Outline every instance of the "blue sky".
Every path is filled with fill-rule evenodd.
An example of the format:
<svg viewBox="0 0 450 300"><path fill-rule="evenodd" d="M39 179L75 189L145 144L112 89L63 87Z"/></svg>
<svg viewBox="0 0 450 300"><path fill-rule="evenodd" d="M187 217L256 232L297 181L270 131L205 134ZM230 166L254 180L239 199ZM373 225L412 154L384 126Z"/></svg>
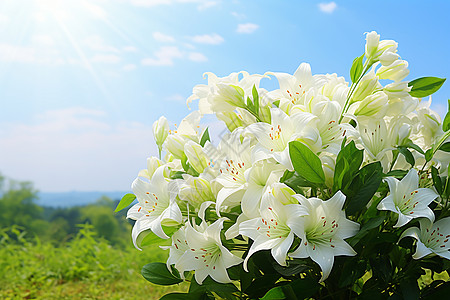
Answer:
<svg viewBox="0 0 450 300"><path fill-rule="evenodd" d="M352 59L364 52L365 32L376 30L383 39L395 39L399 44L399 55L409 62L410 74L406 80L424 76L450 77L450 36L447 18L450 1L287 1L153 0L1 0L0 8L0 173L16 179L33 181L41 191L98 190L127 190L139 170L145 167L146 157L157 154L152 138L151 124L163 114L174 124L190 112L184 103L195 85L203 83L202 74L208 71L224 76L235 71L245 70L253 74L271 71L294 72L301 62L310 62L313 73L336 73L347 78ZM443 116L450 94L450 83L447 82L433 97L433 106ZM265 83L268 88L276 88L275 79Z"/></svg>

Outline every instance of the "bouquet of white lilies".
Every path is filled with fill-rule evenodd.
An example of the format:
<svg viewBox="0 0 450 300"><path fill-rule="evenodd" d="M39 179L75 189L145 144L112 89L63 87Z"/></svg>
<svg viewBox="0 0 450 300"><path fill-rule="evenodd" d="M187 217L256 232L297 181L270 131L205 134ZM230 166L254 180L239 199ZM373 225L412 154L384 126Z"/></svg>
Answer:
<svg viewBox="0 0 450 300"><path fill-rule="evenodd" d="M163 116L153 124L154 137L159 150L159 158L151 157L132 185L133 194L126 194L115 211L121 210L137 199L126 216L135 221L132 232L133 243L138 249L155 243L170 251L167 263L150 263L143 268L142 275L150 282L162 285L190 282L188 293L169 293L161 299L230 299L381 298L405 299L434 298L449 292L448 271L450 267L450 178L448 173L450 158L450 112L441 123L440 115L430 109L431 100L423 99L439 89L446 79L427 77L405 82L409 64L397 54L397 42L381 39L375 31L366 35L365 53L354 60L350 72L351 84L335 74L312 75L309 63L302 63L294 74L271 72L260 75L240 72L221 78L207 72L208 84L195 86L187 102L198 101L198 110L189 114L175 130L170 130L168 121ZM228 128L216 144L211 143L208 128L202 129L201 118L212 113ZM276 77L280 89L269 91L260 87L260 80L269 77Z"/></svg>

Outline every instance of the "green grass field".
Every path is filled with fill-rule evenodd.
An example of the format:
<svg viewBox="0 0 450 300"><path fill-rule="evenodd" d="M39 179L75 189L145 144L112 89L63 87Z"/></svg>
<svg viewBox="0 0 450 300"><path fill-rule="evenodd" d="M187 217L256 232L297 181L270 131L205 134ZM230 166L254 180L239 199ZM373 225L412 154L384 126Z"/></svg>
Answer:
<svg viewBox="0 0 450 300"><path fill-rule="evenodd" d="M154 286L140 276L141 267L150 262L160 261L164 263L168 254L157 246L153 246L140 251L130 246L123 249L112 247L107 241L97 238L91 228L83 227L75 238L63 244L41 243L39 239L25 239L19 231L13 229L9 235L4 234L0 241L0 299L157 299L169 291L184 291L188 288L186 284L167 287Z"/></svg>

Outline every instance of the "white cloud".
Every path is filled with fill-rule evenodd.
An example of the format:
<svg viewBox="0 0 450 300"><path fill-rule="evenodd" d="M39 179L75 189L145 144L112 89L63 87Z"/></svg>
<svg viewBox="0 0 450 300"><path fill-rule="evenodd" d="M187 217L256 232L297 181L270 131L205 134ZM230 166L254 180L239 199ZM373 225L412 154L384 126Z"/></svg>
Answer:
<svg viewBox="0 0 450 300"><path fill-rule="evenodd" d="M191 38L193 42L204 44L210 44L215 45L220 44L224 42L224 38L221 36L215 33L211 34L199 35L194 36Z"/></svg>
<svg viewBox="0 0 450 300"><path fill-rule="evenodd" d="M130 0L130 2L132 5L139 6L148 7L167 4L171 4L173 2L170 0Z"/></svg>
<svg viewBox="0 0 450 300"><path fill-rule="evenodd" d="M52 46L55 44L54 40L51 36L47 35L36 35L32 36L32 42L39 45L46 46Z"/></svg>
<svg viewBox="0 0 450 300"><path fill-rule="evenodd" d="M259 25L252 23L246 23L244 24L238 24L237 32L243 34L250 34L257 30L259 27Z"/></svg>
<svg viewBox="0 0 450 300"><path fill-rule="evenodd" d="M177 3L198 4L197 6L198 10L202 10L218 5L222 1L214 0L121 0L123 1L127 1L133 5L137 6L146 7L151 7L161 5L169 5Z"/></svg>
<svg viewBox="0 0 450 300"><path fill-rule="evenodd" d="M197 6L198 10L202 11L218 5L220 4L220 1L205 1L201 3Z"/></svg>
<svg viewBox="0 0 450 300"><path fill-rule="evenodd" d="M191 52L188 57L189 59L190 60L196 62L204 62L208 61L208 59L204 54L197 52Z"/></svg>
<svg viewBox="0 0 450 300"><path fill-rule="evenodd" d="M337 8L337 4L334 2L331 2L327 3L319 3L318 6L321 11L329 14L333 13L336 8Z"/></svg>
<svg viewBox="0 0 450 300"><path fill-rule="evenodd" d="M155 32L153 33L153 37L156 41L163 42L175 42L175 40L172 36L166 35L160 32Z"/></svg>
<svg viewBox="0 0 450 300"><path fill-rule="evenodd" d="M242 13L235 12L231 12L231 15L235 17L235 18L242 19L246 17L246 15Z"/></svg>
<svg viewBox="0 0 450 300"><path fill-rule="evenodd" d="M64 59L60 57L60 54L58 50L53 48L32 46L22 46L4 43L0 45L0 61L4 62L15 63L38 64L47 64L60 65L65 63Z"/></svg>
<svg viewBox="0 0 450 300"><path fill-rule="evenodd" d="M137 68L135 64L127 64L123 66L123 70L126 71L132 71L136 69Z"/></svg>
<svg viewBox="0 0 450 300"><path fill-rule="evenodd" d="M116 47L106 44L102 37L101 37L97 35L91 35L84 40L84 44L89 48L92 50L102 52L109 52L118 53L120 52Z"/></svg>
<svg viewBox="0 0 450 300"><path fill-rule="evenodd" d="M137 52L138 50L136 47L132 46L126 46L121 49L125 52Z"/></svg>
<svg viewBox="0 0 450 300"><path fill-rule="evenodd" d="M89 190L128 190L138 171L144 167L146 157L157 153L153 141L151 125L146 125L136 122L125 122L110 124L105 121L106 116L105 112L83 108L70 108L58 110L49 111L33 118L32 124L12 123L7 124L3 123L0 127L0 144L9 146L3 148L0 163L3 173L12 178L24 179L33 181L39 189L46 191Z"/></svg>
<svg viewBox="0 0 450 300"><path fill-rule="evenodd" d="M9 62L29 63L33 63L37 62L36 52L34 48L30 47L26 47L13 45L9 44L0 44L0 61Z"/></svg>
<svg viewBox="0 0 450 300"><path fill-rule="evenodd" d="M177 48L179 47L171 46L164 46L166 47L161 47L158 51L154 52L154 54L155 58L145 58L140 62L144 65L153 66L170 66L174 64L173 61L176 58L181 58L183 57L183 53Z"/></svg>
<svg viewBox="0 0 450 300"><path fill-rule="evenodd" d="M85 8L85 9L89 11L93 17L100 19L105 19L107 16L107 14L103 8L99 6L92 3L86 2L88 1L83 1L82 4Z"/></svg>
<svg viewBox="0 0 450 300"><path fill-rule="evenodd" d="M119 62L120 62L121 58L119 56L112 54L97 54L92 57L91 61L95 63L100 63L115 64Z"/></svg>

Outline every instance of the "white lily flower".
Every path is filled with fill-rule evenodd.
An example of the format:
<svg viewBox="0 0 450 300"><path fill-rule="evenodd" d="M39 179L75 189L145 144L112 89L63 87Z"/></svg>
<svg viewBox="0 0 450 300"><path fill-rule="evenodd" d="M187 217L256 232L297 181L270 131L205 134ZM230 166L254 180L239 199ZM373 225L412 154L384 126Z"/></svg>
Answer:
<svg viewBox="0 0 450 300"><path fill-rule="evenodd" d="M201 176L199 177L195 177L185 174L184 174L182 179L177 180L178 195L181 200L186 201L195 208L197 208L203 203L207 201L215 201L215 196L211 188L210 182Z"/></svg>
<svg viewBox="0 0 450 300"><path fill-rule="evenodd" d="M301 216L306 214L304 208L298 204L294 204L284 205L279 201L268 191L262 197L260 211L260 217L249 220L241 223L239 227L239 233L250 238L254 241L244 261L244 270L248 272L247 263L250 257L256 252L262 250L271 249L271 253L274 259L282 266L286 266L286 261L287 253L293 242L294 238L294 234L289 226L297 220Z"/></svg>
<svg viewBox="0 0 450 300"><path fill-rule="evenodd" d="M188 105L192 100L199 99L199 109L202 114L209 114L219 112L231 112L238 107L244 107L246 102L247 96L252 96L252 89L254 85L258 90L260 81L265 75L253 74L251 75L244 71L237 73L233 73L226 77L220 78L212 73L204 73L208 75L208 85L199 85L194 88L192 96L188 98ZM242 74L242 80L238 76Z"/></svg>
<svg viewBox="0 0 450 300"><path fill-rule="evenodd" d="M170 270L170 266L172 265L176 265L180 259L185 253L185 252L189 250L189 245L187 244L186 237L186 226L183 226L177 231L173 234L171 238L172 240L172 245L170 246L160 246L161 249L165 250L169 249L169 255L168 259L166 263L168 269ZM180 276L183 276L183 272L181 272Z"/></svg>
<svg viewBox="0 0 450 300"><path fill-rule="evenodd" d="M205 278L209 275L211 278L220 283L226 283L231 282L226 270L227 269L242 262L242 259L234 255L226 248L222 244L220 237L220 232L223 227L224 218L221 218L209 226L202 232L197 231L189 224L186 225L186 240L189 248L176 263L175 267L181 272L195 270L195 278L198 284L202 284Z"/></svg>
<svg viewBox="0 0 450 300"><path fill-rule="evenodd" d="M248 184L242 199L241 205L242 211L247 217L252 218L259 216L260 201L263 194L272 183L278 182L286 169L285 167L272 160L263 160L256 163L244 174Z"/></svg>
<svg viewBox="0 0 450 300"><path fill-rule="evenodd" d="M192 140L198 143L200 138L199 135L199 125L201 117L199 111L194 111L187 116L183 119L178 127L174 132L170 131L171 134L167 137L164 145L169 152L176 158L181 159L184 155L184 146L188 140Z"/></svg>
<svg viewBox="0 0 450 300"><path fill-rule="evenodd" d="M182 215L180 210L175 201L176 193L172 193L172 187L169 186L169 180L164 177L164 166L157 169L149 182L145 182L138 178L132 183L132 189L137 198L138 202L128 210L127 217L136 221L132 230L132 237L135 247L139 249L136 241L139 234L144 231L149 229L159 237L165 239L169 238L163 230L161 225L172 226L182 223Z"/></svg>
<svg viewBox="0 0 450 300"><path fill-rule="evenodd" d="M450 260L450 244L449 240L450 236L450 217L446 217L433 223L426 219L419 219L420 228L414 227L409 228L403 232L400 238L401 239L408 236L417 239L416 250L413 256L414 259L419 259L433 253Z"/></svg>
<svg viewBox="0 0 450 300"><path fill-rule="evenodd" d="M218 175L214 181L222 186L217 195L216 206L216 210L219 215L224 205L231 207L239 205L247 187L247 181L244 173L252 166L251 155L250 138L244 138L241 143L239 132L234 132L232 134L222 140L219 146L219 151L222 155L219 164L220 175Z"/></svg>
<svg viewBox="0 0 450 300"><path fill-rule="evenodd" d="M387 66L383 66L379 68L376 72L376 74L379 78L380 79L389 79L393 80L397 82L402 80L409 74L408 63L407 61L403 60L396 60L391 64Z"/></svg>
<svg viewBox="0 0 450 300"><path fill-rule="evenodd" d="M404 178L400 181L393 177L389 177L385 178L389 185L390 195L385 198L378 204L377 209L382 210L388 210L398 214L398 220L394 227L402 227L414 218L423 217L428 218L432 223L435 217L433 211L427 206L439 196L432 189L426 188L418 188L419 178L417 171L415 169L411 169Z"/></svg>
<svg viewBox="0 0 450 300"><path fill-rule="evenodd" d="M360 134L361 140L365 150L364 154L368 157L367 161L381 161L385 169L388 165L388 162L386 158L386 153L391 150L394 149L393 146L394 143L391 138L395 135L389 132L386 123L384 119L376 119L368 118L363 121L358 122L358 127Z"/></svg>
<svg viewBox="0 0 450 300"><path fill-rule="evenodd" d="M311 114L304 114L298 113L290 117L279 108L271 108L271 124L261 122L253 124L247 127L246 130L255 136L259 143L255 147L254 153L255 161L272 158L290 170L293 170L292 164L290 159L288 143L300 136L307 140L310 137L306 134L301 134L301 133L309 123L315 119L315 116Z"/></svg>
<svg viewBox="0 0 450 300"><path fill-rule="evenodd" d="M332 269L334 262L334 256L353 256L357 253L343 240L355 235L359 230L359 224L347 219L342 208L345 201L345 195L338 191L333 197L326 201L316 198L306 198L300 195L294 196L306 210L307 214L301 217L297 217L294 221L289 223L292 230L302 240L300 246L292 253L288 256L296 258L305 258L309 257L320 266L323 273L320 282L324 281L329 275Z"/></svg>
<svg viewBox="0 0 450 300"><path fill-rule="evenodd" d="M203 150L203 147L199 144L191 140L188 140L184 146L184 152L187 158L190 165L196 172L201 173L205 170L204 169L208 167L208 160L206 155Z"/></svg>
<svg viewBox="0 0 450 300"><path fill-rule="evenodd" d="M311 88L315 87L315 81L312 75L310 65L307 63L301 63L293 75L285 73L272 73L277 79L279 83L280 89L275 91L270 94L275 99L280 101L279 107L286 107L292 105L300 104L304 104L304 100L307 93Z"/></svg>

